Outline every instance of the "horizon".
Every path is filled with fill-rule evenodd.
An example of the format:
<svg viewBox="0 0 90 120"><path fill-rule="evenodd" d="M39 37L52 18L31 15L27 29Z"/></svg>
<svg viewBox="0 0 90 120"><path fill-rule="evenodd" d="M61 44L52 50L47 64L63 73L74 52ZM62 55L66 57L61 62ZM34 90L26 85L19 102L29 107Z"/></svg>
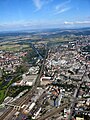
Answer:
<svg viewBox="0 0 90 120"><path fill-rule="evenodd" d="M5 30L7 31L3 30L5 31L0 31L0 35L5 34L9 34L20 33L18 34L25 33L37 33L50 32L55 31L56 33L59 29L59 32L71 31L72 32L77 30L79 32L80 31L84 31L89 30L90 32L90 27L79 27L77 28L49 28L37 29L39 28L32 29L28 29L14 30L16 29L10 30Z"/></svg>
<svg viewBox="0 0 90 120"><path fill-rule="evenodd" d="M90 27L90 12L89 14L90 8L90 0L84 0L86 1L79 0L73 1L75 0L59 0L61 1L55 0L18 0L1 0L0 3L0 31L15 31L37 29L48 29L55 28L66 29L71 28L69 29L77 28L81 28Z"/></svg>

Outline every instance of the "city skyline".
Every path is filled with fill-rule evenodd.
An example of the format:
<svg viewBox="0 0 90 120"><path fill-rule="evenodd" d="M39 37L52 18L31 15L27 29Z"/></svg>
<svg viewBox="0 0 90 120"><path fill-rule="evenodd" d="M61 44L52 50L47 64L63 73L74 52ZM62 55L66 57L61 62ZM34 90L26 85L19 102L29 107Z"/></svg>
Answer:
<svg viewBox="0 0 90 120"><path fill-rule="evenodd" d="M86 27L90 27L90 12L89 14L90 8L90 1L88 0L75 0L77 1L71 0L26 0L28 1L24 0L1 0L0 3L0 31L7 30L16 30L25 29L42 28L61 28Z"/></svg>

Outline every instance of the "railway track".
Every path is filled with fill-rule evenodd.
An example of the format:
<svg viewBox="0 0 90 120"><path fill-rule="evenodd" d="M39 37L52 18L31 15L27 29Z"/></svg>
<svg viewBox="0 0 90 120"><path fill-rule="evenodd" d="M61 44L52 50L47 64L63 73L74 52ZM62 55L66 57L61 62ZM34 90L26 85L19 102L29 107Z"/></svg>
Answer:
<svg viewBox="0 0 90 120"><path fill-rule="evenodd" d="M60 112L61 111L71 103L66 103L64 104L58 108L55 108L53 109L49 112L42 116L35 120L44 120L51 117L52 116Z"/></svg>
<svg viewBox="0 0 90 120"><path fill-rule="evenodd" d="M40 82L40 77L41 77L44 66L44 64L42 64L40 73L37 78L36 81L35 85L34 85L30 91L25 95L20 98L12 103L13 104L18 106L22 106L25 102L33 96L33 94L36 90L36 89ZM0 116L0 120L5 120L6 116L9 116L7 115L14 111L14 113L17 111L10 107ZM7 120L9 120L8 118Z"/></svg>
<svg viewBox="0 0 90 120"><path fill-rule="evenodd" d="M42 63L40 72L37 77L36 80L35 84L29 92L17 100L12 103L11 104L19 106L21 106L28 100L32 97L34 92L35 92L37 87L38 87L40 83L40 79L44 68L44 64L47 56L47 52L46 51L46 55L44 59L43 58L43 63ZM10 107L0 116L0 120L10 120L17 110L16 110L11 107ZM8 118L6 117L9 116ZM12 113L13 113L13 114L12 115Z"/></svg>

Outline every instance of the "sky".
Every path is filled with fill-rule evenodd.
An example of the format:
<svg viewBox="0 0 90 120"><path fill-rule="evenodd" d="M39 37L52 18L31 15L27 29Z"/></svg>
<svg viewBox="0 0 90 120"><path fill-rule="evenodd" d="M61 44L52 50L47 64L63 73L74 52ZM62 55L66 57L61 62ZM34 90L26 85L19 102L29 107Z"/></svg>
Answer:
<svg viewBox="0 0 90 120"><path fill-rule="evenodd" d="M32 29L49 28L57 28L82 27L90 27L90 0L0 0L0 31L7 30L15 30L28 29Z"/></svg>

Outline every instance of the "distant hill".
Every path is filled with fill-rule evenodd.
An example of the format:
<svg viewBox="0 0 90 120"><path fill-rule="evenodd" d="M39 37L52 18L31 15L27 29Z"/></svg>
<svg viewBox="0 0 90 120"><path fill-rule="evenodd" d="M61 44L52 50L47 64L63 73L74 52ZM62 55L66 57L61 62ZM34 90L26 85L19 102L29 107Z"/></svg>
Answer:
<svg viewBox="0 0 90 120"><path fill-rule="evenodd" d="M49 37L53 36L56 37L54 36L68 35L73 35L71 34L76 35L90 35L90 27L86 27L88 28L84 28L70 29L62 29L58 28L50 29L43 29L29 30L15 31L1 32L0 33L0 37L7 36L18 36L31 35L29 34L36 35L40 35L44 37L48 36Z"/></svg>

